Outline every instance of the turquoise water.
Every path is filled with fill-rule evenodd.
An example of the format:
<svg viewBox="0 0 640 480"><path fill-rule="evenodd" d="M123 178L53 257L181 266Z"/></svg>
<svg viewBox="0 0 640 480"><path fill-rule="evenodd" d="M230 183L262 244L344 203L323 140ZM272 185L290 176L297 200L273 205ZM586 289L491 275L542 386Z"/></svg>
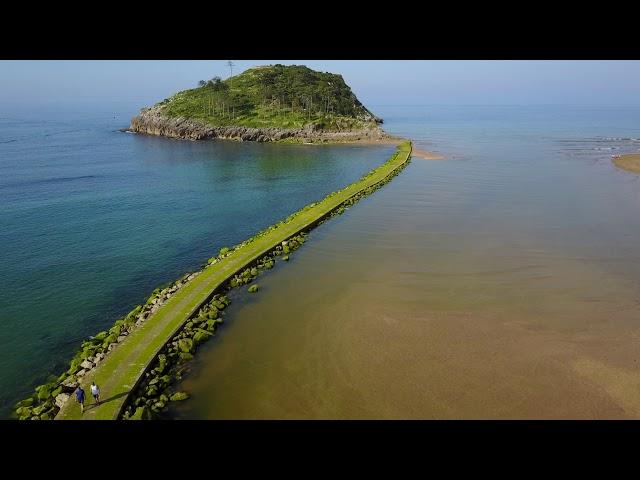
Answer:
<svg viewBox="0 0 640 480"><path fill-rule="evenodd" d="M413 107L375 107L388 131L414 139L417 147L442 153L445 161L413 160L392 182L311 233L304 247L294 253L290 261L258 280L260 291L255 296L239 292L218 335L199 350L190 373L177 388L188 390L192 399L172 406L169 417L194 419L307 418L640 418L640 372L637 365L640 336L640 177L614 168L610 155L640 150L640 108L588 107Z"/></svg>
<svg viewBox="0 0 640 480"><path fill-rule="evenodd" d="M189 142L121 133L138 106L117 104L42 107L11 105L0 110L0 339L0 413L6 415L14 401L27 394L50 373L59 373L82 340L106 327L148 296L154 288L198 267L222 247L238 243L308 203L346 185L387 159L394 147L340 146L290 146L226 142Z"/></svg>

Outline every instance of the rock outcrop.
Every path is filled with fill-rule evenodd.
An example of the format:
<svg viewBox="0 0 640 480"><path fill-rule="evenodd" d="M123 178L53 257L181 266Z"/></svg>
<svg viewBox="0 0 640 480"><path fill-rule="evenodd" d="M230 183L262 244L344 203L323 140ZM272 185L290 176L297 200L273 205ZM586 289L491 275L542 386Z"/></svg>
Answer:
<svg viewBox="0 0 640 480"><path fill-rule="evenodd" d="M288 139L311 143L363 141L376 141L388 138L387 134L373 122L371 127L357 130L327 131L321 129L316 125L310 124L300 129L266 128L254 128L239 126L212 126L201 123L196 120L184 118L171 118L163 114L161 105L141 110L141 113L133 118L127 131L144 134L191 140L218 139L231 139L243 141L276 142Z"/></svg>

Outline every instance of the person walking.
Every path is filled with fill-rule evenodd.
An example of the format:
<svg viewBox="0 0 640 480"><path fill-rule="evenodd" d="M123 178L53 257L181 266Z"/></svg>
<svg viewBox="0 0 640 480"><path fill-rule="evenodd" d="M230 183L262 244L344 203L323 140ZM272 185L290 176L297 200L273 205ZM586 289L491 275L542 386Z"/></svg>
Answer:
<svg viewBox="0 0 640 480"><path fill-rule="evenodd" d="M91 388L91 392L94 398L96 406L100 404L100 390L98 386L97 386L95 382L92 382Z"/></svg>
<svg viewBox="0 0 640 480"><path fill-rule="evenodd" d="M81 413L83 414L84 413L84 409L85 393L81 386L79 385L75 391L76 399L76 400L80 405Z"/></svg>

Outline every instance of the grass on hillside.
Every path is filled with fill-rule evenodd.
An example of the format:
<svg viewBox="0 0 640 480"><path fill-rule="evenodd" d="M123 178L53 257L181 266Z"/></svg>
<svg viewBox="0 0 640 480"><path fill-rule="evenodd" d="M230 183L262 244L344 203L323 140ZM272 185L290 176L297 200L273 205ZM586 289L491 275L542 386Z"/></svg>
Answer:
<svg viewBox="0 0 640 480"><path fill-rule="evenodd" d="M372 114L362 105L339 75L314 71L302 66L287 66L277 65L250 69L239 75L223 81L217 79L197 88L180 92L158 104L167 116L189 118L213 126L241 126L257 128L275 127L279 128L298 129L313 123L317 128L330 131L341 131L376 127Z"/></svg>

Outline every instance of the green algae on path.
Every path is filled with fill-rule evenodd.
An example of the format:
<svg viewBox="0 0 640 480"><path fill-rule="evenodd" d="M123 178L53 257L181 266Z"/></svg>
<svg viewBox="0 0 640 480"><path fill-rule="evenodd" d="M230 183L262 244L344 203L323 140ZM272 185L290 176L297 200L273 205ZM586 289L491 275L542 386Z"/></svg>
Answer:
<svg viewBox="0 0 640 480"><path fill-rule="evenodd" d="M211 295L215 291L237 272L269 251L283 241L312 226L360 192L383 181L406 164L410 157L413 145L408 141L399 145L397 150L389 160L347 187L329 195L319 202L306 206L275 227L255 236L252 241L242 244L217 263L209 266L164 303L145 323L135 330L104 359L102 363L82 378L81 384L86 390L93 380L100 386L103 397L102 403L98 406L88 404L83 415L72 397L62 406L56 418L65 420L80 419L105 420L117 418L129 394L140 380L148 366L166 344Z"/></svg>
<svg viewBox="0 0 640 480"><path fill-rule="evenodd" d="M615 166L626 171L633 173L640 174L640 154L625 154L623 155L618 155L614 156L612 160Z"/></svg>

